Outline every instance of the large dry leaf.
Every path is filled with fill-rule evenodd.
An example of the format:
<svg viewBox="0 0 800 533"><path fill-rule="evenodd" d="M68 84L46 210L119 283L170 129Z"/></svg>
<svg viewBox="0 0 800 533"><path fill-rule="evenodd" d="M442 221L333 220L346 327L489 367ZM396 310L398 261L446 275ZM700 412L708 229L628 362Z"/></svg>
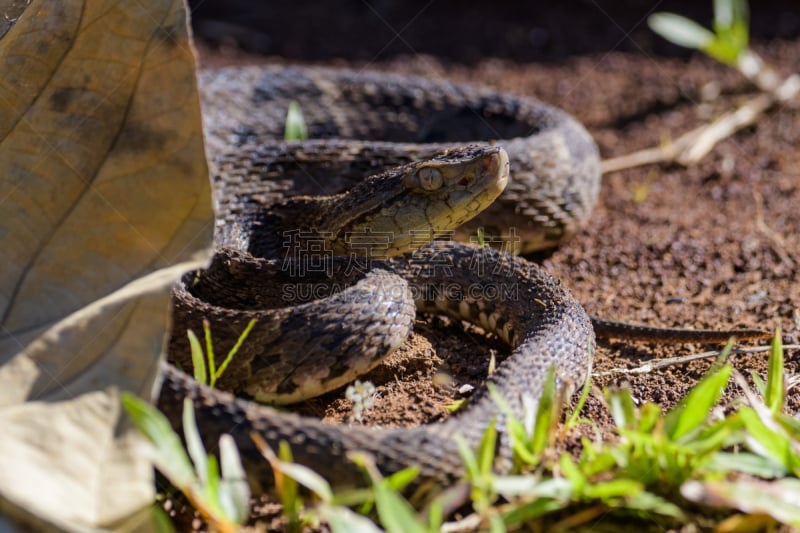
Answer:
<svg viewBox="0 0 800 533"><path fill-rule="evenodd" d="M93 0L67 2L0 0L0 14L6 22L0 29L0 245L4 259L0 277L0 469L0 507L9 517L77 530L118 523L152 501L152 468L136 447L141 444L119 409L118 392L125 389L149 396L155 377L167 322L168 287L179 273L197 265L210 241L213 219L202 139L200 109L183 0L138 0L133 2Z"/></svg>

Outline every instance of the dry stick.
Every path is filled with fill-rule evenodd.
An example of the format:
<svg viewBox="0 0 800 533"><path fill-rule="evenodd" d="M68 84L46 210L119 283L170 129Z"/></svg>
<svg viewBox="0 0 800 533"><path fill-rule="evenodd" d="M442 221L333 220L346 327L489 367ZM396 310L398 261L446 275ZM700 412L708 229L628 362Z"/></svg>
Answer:
<svg viewBox="0 0 800 533"><path fill-rule="evenodd" d="M685 166L695 163L704 157L717 143L743 128L754 123L767 110L777 103L784 103L796 97L800 91L800 75L793 74L781 82L774 71L763 66L760 59L754 53L745 60L740 61L740 70L765 93L755 97L735 111L724 114L716 121L699 127L684 134L674 141L658 147L646 149L622 156L601 161L601 170L604 174L629 168L663 162L676 162Z"/></svg>
<svg viewBox="0 0 800 533"><path fill-rule="evenodd" d="M473 513L461 519L444 523L441 527L440 531L443 533L463 533L475 531L480 527L482 520L479 514Z"/></svg>
<svg viewBox="0 0 800 533"><path fill-rule="evenodd" d="M666 367L689 362L700 359L715 357L719 355L721 351L717 350L668 358L653 359L638 367L632 369L618 368L596 374L599 376L608 376L618 374L645 374ZM738 354L750 354L771 351L771 346L760 347L740 348L731 350L731 355ZM800 349L800 344L787 344L782 346L786 350Z"/></svg>
<svg viewBox="0 0 800 533"><path fill-rule="evenodd" d="M763 92L733 112L728 112L712 123L701 126L684 134L673 142L654 148L646 149L622 156L602 161L600 170L604 174L629 168L663 162L676 162L685 166L695 163L704 157L717 143L743 128L754 123L766 111L774 105L779 103L783 104L795 98L800 92L800 75L794 73L784 80L772 69L766 66L758 55L748 50L742 54L737 66L739 70L755 85ZM637 368L631 369L615 369L597 375L630 374L646 373L669 366L718 355L718 351L707 352L649 362ZM735 349L732 353L755 353L770 350L769 346L753 348ZM772 232L764 225L761 229L768 236L772 236ZM799 349L800 345L785 345L785 349ZM777 244L782 244L782 240L776 240ZM789 259L789 266L795 263ZM785 260L784 254L777 253ZM756 197L757 204L761 197Z"/></svg>

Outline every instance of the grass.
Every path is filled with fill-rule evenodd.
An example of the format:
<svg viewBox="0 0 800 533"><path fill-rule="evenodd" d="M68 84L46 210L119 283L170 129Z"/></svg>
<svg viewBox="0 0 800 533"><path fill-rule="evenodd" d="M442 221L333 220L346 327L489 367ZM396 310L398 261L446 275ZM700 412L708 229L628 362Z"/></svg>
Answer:
<svg viewBox="0 0 800 533"><path fill-rule="evenodd" d="M284 140L289 141L305 141L308 137L308 132L301 108L298 102L293 100L291 101L287 111L285 123L284 136Z"/></svg>
<svg viewBox="0 0 800 533"><path fill-rule="evenodd" d="M188 330L187 334L189 341L193 367L193 376L199 382L214 387L217 381L223 374L248 336L256 323L256 319L251 319L246 327L226 356L226 357L217 369L210 326L208 321L204 319L203 323L205 346L205 353L196 335L192 330Z"/></svg>
<svg viewBox="0 0 800 533"><path fill-rule="evenodd" d="M506 416L515 464L513 472L500 475L493 471L497 441L496 428L490 425L477 449L471 449L462 441L458 444L465 466L466 497L447 490L429 497L425 511L418 512L402 494L418 475L412 467L384 478L367 456L353 456L368 481L367 488L338 492L309 468L293 463L290 449L284 442L276 454L254 433L253 438L272 467L276 481L275 490L284 509L287 531L303 531L325 522L335 533L355 531L424 532L439 531L454 507L460 510L459 530L500 532L536 529L553 530L587 527L601 516L606 523L645 525L654 522L676 528L710 519L720 531L742 531L786 525L800 528L800 423L786 412L786 381L780 333L776 332L770 351L767 376L751 375L753 386L727 362L732 343L724 348L711 368L680 403L666 412L651 401L638 405L627 387L603 390L603 400L614 421L615 438L603 440L595 423L580 419L577 414L591 387L588 379L575 412L563 417L552 373L539 403L530 405L522 420L510 415L501 397L492 392ZM167 422L154 408L128 395L123 404L156 447L155 464L218 531L234 531L247 516L249 493L235 448L227 435L220 440L222 473L215 460L202 451L190 404L185 405L184 420L189 456ZM597 438L582 437L579 451L565 452L564 433L580 424ZM724 390L732 381L743 390L743 397L720 410L718 404ZM563 431L557 430L562 419L568 420Z"/></svg>
<svg viewBox="0 0 800 533"><path fill-rule="evenodd" d="M207 454L203 446L195 420L191 399L184 400L183 423L186 449L164 415L147 402L125 391L122 395L122 405L131 419L152 445L152 459L156 467L170 482L173 486L182 492L213 529L222 533L235 533L249 516L250 492L238 451L230 435L222 435L219 440L220 458ZM164 531L162 523L158 530Z"/></svg>
<svg viewBox="0 0 800 533"><path fill-rule="evenodd" d="M699 50L718 61L739 68L741 60L748 50L749 36L748 6L746 0L713 0L714 16L712 31L683 16L672 13L655 13L648 18L648 24L652 30L673 43L685 47Z"/></svg>
<svg viewBox="0 0 800 533"><path fill-rule="evenodd" d="M504 475L493 473L497 433L491 425L475 451L461 441L459 447L467 471L468 497L457 506L466 515L459 521L459 530L491 532L570 529L588 526L601 515L610 524L646 524L655 522L676 527L711 520L723 531L744 531L751 527L773 528L781 524L800 528L800 506L796 496L800 487L800 423L785 412L785 381L782 345L777 331L771 347L767 377L753 376L754 390L727 360L733 343L724 348L715 363L680 404L667 411L651 402L636 406L629 388L606 389L602 395L615 424L615 439L582 439L579 453L564 452L563 432L554 431L561 417L555 386L549 386L527 422L511 417L508 424L515 459L515 471ZM417 473L411 468L384 479L366 457L357 457L370 484L366 489L335 493L324 480L305 467L293 464L286 447L279 458L267 452L277 477L296 479L296 484L282 482L277 489L293 531L324 521L335 531L379 531L378 525L388 531L439 531L446 518L443 508L453 508L453 495L446 491L434 496L424 512L415 512L401 491L411 483ZM744 390L744 398L728 406L723 417L717 407L725 387L732 381ZM303 502L297 489L298 482L315 496ZM572 413L569 424L585 424L599 434L594 423L580 420ZM369 516L374 522L365 522L353 509ZM498 396L502 411L505 403Z"/></svg>
<svg viewBox="0 0 800 533"><path fill-rule="evenodd" d="M220 458L208 455L204 448L196 423L191 399L185 399L183 409L183 421L185 449L179 436L175 433L166 417L146 401L128 392L123 392L121 399L123 407L133 422L151 444L153 463L175 488L179 489L215 530L225 533L238 531L249 515L250 492L241 463L238 451L230 435L221 435L219 442ZM213 387L223 374L254 326L257 320L252 319L217 369L210 327L208 321L203 322L205 345L205 354L198 338L192 330L187 331L194 369L194 376L199 382ZM170 531L159 512L154 517L156 531Z"/></svg>

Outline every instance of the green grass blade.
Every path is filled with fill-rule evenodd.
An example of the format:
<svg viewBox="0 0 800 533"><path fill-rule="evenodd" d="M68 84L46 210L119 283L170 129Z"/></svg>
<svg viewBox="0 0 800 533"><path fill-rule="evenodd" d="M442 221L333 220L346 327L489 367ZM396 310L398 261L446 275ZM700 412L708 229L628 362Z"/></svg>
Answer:
<svg viewBox="0 0 800 533"><path fill-rule="evenodd" d="M707 420L711 409L719 400L722 395L731 375L732 367L726 364L714 372L708 374L694 387L683 401L667 413L665 420L665 430L672 441L677 441L692 431L696 429Z"/></svg>
<svg viewBox="0 0 800 533"><path fill-rule="evenodd" d="M768 458L751 453L743 452L734 453L726 452L716 452L704 466L708 471L717 472L728 475L734 472L755 476L766 479L781 477L786 475L786 470L783 466Z"/></svg>
<svg viewBox="0 0 800 533"><path fill-rule="evenodd" d="M382 526L386 529L387 533L427 533L427 528L419 521L414 510L408 502L397 492L391 488L384 479L374 485L375 502L378 515Z"/></svg>
<svg viewBox="0 0 800 533"><path fill-rule="evenodd" d="M419 467L408 467L397 472L386 478L386 482L393 490L402 491L416 479L419 474Z"/></svg>
<svg viewBox="0 0 800 533"><path fill-rule="evenodd" d="M490 533L505 533L506 529L505 525L501 516L496 514L489 515L489 529Z"/></svg>
<svg viewBox="0 0 800 533"><path fill-rule="evenodd" d="M720 58L712 56L719 60L733 65L743 51L747 48L749 40L749 14L746 0L714 0L714 15L713 28L717 36L718 43L725 46L724 57Z"/></svg>
<svg viewBox="0 0 800 533"><path fill-rule="evenodd" d="M792 444L788 438L771 430L759 416L756 410L750 407L743 407L738 411L738 416L743 422L748 435L747 443L749 448L756 454L769 458L783 467L786 471L795 473L800 462L800 458L792 451Z"/></svg>
<svg viewBox="0 0 800 533"><path fill-rule="evenodd" d="M781 412L775 415L775 419L788 434L796 441L800 441L800 420L786 413Z"/></svg>
<svg viewBox="0 0 800 533"><path fill-rule="evenodd" d="M533 452L531 446L532 443L529 437L530 433L526 429L524 424L517 419L508 403L492 384L487 384L490 395L506 418L506 427L511 443L513 453L517 462L523 465L536 466L539 461L539 455Z"/></svg>
<svg viewBox="0 0 800 533"><path fill-rule="evenodd" d="M709 369L705 374L708 375L715 373L726 363L729 358L734 346L736 341L735 337L731 337L721 351L719 355L713 362Z"/></svg>
<svg viewBox="0 0 800 533"><path fill-rule="evenodd" d="M214 374L212 379L214 382L221 377L246 339L256 323L256 319L251 319L245 329L239 337L236 342L227 355L225 359Z"/></svg>
<svg viewBox="0 0 800 533"><path fill-rule="evenodd" d="M283 508L283 515L288 518L289 525L288 529L294 531L299 531L300 513L303 506L303 502L299 494L298 481L286 471L286 465L293 465L293 455L288 442L281 440L279 444L279 450L278 455L281 475L279 479L276 475L276 489Z"/></svg>
<svg viewBox="0 0 800 533"><path fill-rule="evenodd" d="M746 5L740 0L713 0L714 24L715 28L729 28L733 26L737 20L741 20L742 16L746 16ZM744 8L744 14L742 11Z"/></svg>
<svg viewBox="0 0 800 533"><path fill-rule="evenodd" d="M634 480L623 478L619 478L606 481L586 484L583 494L586 498L597 499L604 501L608 501L617 498L628 498L636 496L644 490L644 486L639 482Z"/></svg>
<svg viewBox="0 0 800 533"><path fill-rule="evenodd" d="M333 501L334 497L333 491L329 483L321 476L306 466L295 463L291 463L281 462L280 468L283 473L304 487L312 492L323 501L328 502Z"/></svg>
<svg viewBox="0 0 800 533"><path fill-rule="evenodd" d="M648 26L656 33L672 43L688 48L701 50L707 48L716 38L712 32L688 18L672 13L656 13L647 18Z"/></svg>
<svg viewBox="0 0 800 533"><path fill-rule="evenodd" d="M497 440L497 432L493 418L488 425L485 430L478 448L478 467L481 474L486 475L491 473L495 457L496 444Z"/></svg>
<svg viewBox="0 0 800 533"><path fill-rule="evenodd" d="M501 475L493 476L492 483L492 487L495 492L508 499L515 497L544 498L550 498L568 501L572 494L572 485L566 478L553 478L541 479L538 475L526 474L524 475L515 475L505 476Z"/></svg>
<svg viewBox="0 0 800 533"><path fill-rule="evenodd" d="M308 137L308 133L306 124L299 103L293 100L289 105L286 116L286 121L284 135L284 139L287 141L305 141Z"/></svg>
<svg viewBox="0 0 800 533"><path fill-rule="evenodd" d="M626 387L619 389L610 389L606 391L606 396L610 412L617 428L622 429L635 428L637 420L636 410L631 391Z"/></svg>
<svg viewBox="0 0 800 533"><path fill-rule="evenodd" d="M783 347L780 333L780 329L776 329L775 335L773 336L770 353L768 361L768 369L765 396L765 402L773 414L777 414L783 411L785 404L785 380L784 369L785 361Z"/></svg>
<svg viewBox="0 0 800 533"><path fill-rule="evenodd" d="M740 422L734 417L726 417L697 433L693 439L683 444L682 448L688 453L698 456L704 456L715 453L726 447L731 440L732 436L741 426ZM735 436L732 438L736 439L739 437Z"/></svg>
<svg viewBox="0 0 800 533"><path fill-rule="evenodd" d="M584 475L579 468L574 462L572 456L566 453L562 453L559 457L559 466L563 475L570 483L574 492L582 495L588 483L588 479Z"/></svg>
<svg viewBox="0 0 800 533"><path fill-rule="evenodd" d="M550 441L553 434L553 429L556 419L556 412L558 407L556 386L555 371L555 367L549 367L537 408L530 448L534 454L541 454L547 446Z"/></svg>
<svg viewBox="0 0 800 533"><path fill-rule="evenodd" d="M504 513L503 518L505 525L509 527L519 527L547 514L563 510L567 508L569 504L568 502L545 498L541 498L532 502L513 507L508 512Z"/></svg>
<svg viewBox="0 0 800 533"><path fill-rule="evenodd" d="M755 370L751 370L751 377L754 383L754 385L759 394L766 398L767 394L767 383L759 376Z"/></svg>
<svg viewBox="0 0 800 533"><path fill-rule="evenodd" d="M186 331L190 345L191 356L193 365L194 378L199 382L203 384L208 384L205 357L202 348L198 339L194 332L191 329Z"/></svg>
<svg viewBox="0 0 800 533"><path fill-rule="evenodd" d="M250 511L250 491L239 453L234 440L230 435L225 434L220 437L219 443L220 447L220 458L222 477L219 489L219 498L220 504L226 516L237 524L242 524L248 518Z"/></svg>
<svg viewBox="0 0 800 533"><path fill-rule="evenodd" d="M479 479L480 475L479 463L475 454L466 441L460 434L456 434L455 438L457 446L466 470L468 479L473 480L473 481Z"/></svg>
<svg viewBox="0 0 800 533"><path fill-rule="evenodd" d="M628 462L627 454L624 446L605 445L603 444L596 445L584 437L582 437L582 450L580 460L580 470L587 476L593 476L610 471L616 467L624 467Z"/></svg>
<svg viewBox="0 0 800 533"><path fill-rule="evenodd" d="M625 509L647 513L652 513L679 519L686 518L680 507L662 497L647 491L641 491L623 499Z"/></svg>
<svg viewBox="0 0 800 533"><path fill-rule="evenodd" d="M204 485L209 483L209 473L206 467L208 463L208 458L197 427L194 412L194 408L191 399L185 397L183 407L183 426L187 449L191 458L200 481Z"/></svg>
<svg viewBox="0 0 800 533"><path fill-rule="evenodd" d="M216 379L216 364L210 326L208 320L204 320L203 323L204 334L206 349L207 362L209 379L208 386L214 387Z"/></svg>
<svg viewBox="0 0 800 533"><path fill-rule="evenodd" d="M645 402L639 409L638 431L650 433L654 430L661 419L663 415L663 411L660 405L650 402Z"/></svg>
<svg viewBox="0 0 800 533"><path fill-rule="evenodd" d="M213 517L228 520L228 518L224 513L222 506L219 499L220 473L217 458L213 455L208 455L206 464L207 476L207 483L202 483L196 492L202 495L202 502Z"/></svg>
<svg viewBox="0 0 800 533"><path fill-rule="evenodd" d="M594 359L593 354L590 354L588 367L585 381L579 399L574 408L566 424L566 428L569 429L575 426L578 422L580 414L587 400L591 390L592 376L592 368Z"/></svg>
<svg viewBox="0 0 800 533"><path fill-rule="evenodd" d="M175 527L165 510L157 502L151 505L151 514L150 512L151 521L150 522L154 533L175 533Z"/></svg>
<svg viewBox="0 0 800 533"><path fill-rule="evenodd" d="M327 522L330 528L333 533L383 533L381 529L371 520L354 512L346 507L337 506L328 504L323 504L318 507L320 517Z"/></svg>
<svg viewBox="0 0 800 533"><path fill-rule="evenodd" d="M440 531L444 520L444 506L441 498L437 498L429 504L427 511L427 517L429 528L434 531Z"/></svg>
<svg viewBox="0 0 800 533"><path fill-rule="evenodd" d="M121 403L126 412L135 425L155 447L154 461L161 472L177 487L182 490L190 486L195 475L188 457L179 438L164 415L149 403L128 392L121 392Z"/></svg>
<svg viewBox="0 0 800 533"><path fill-rule="evenodd" d="M740 38L728 38L724 39L716 39L707 46L701 49L705 53L709 56L722 63L732 66L736 66L739 57L744 49L738 42Z"/></svg>

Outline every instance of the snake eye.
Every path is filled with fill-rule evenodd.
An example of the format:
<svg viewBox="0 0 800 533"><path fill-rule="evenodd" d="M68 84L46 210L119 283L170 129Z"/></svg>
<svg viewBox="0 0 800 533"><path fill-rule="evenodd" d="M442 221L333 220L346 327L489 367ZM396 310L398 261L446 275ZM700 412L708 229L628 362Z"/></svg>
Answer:
<svg viewBox="0 0 800 533"><path fill-rule="evenodd" d="M431 167L423 167L417 173L421 187L425 190L432 191L441 187L443 182L441 171Z"/></svg>

